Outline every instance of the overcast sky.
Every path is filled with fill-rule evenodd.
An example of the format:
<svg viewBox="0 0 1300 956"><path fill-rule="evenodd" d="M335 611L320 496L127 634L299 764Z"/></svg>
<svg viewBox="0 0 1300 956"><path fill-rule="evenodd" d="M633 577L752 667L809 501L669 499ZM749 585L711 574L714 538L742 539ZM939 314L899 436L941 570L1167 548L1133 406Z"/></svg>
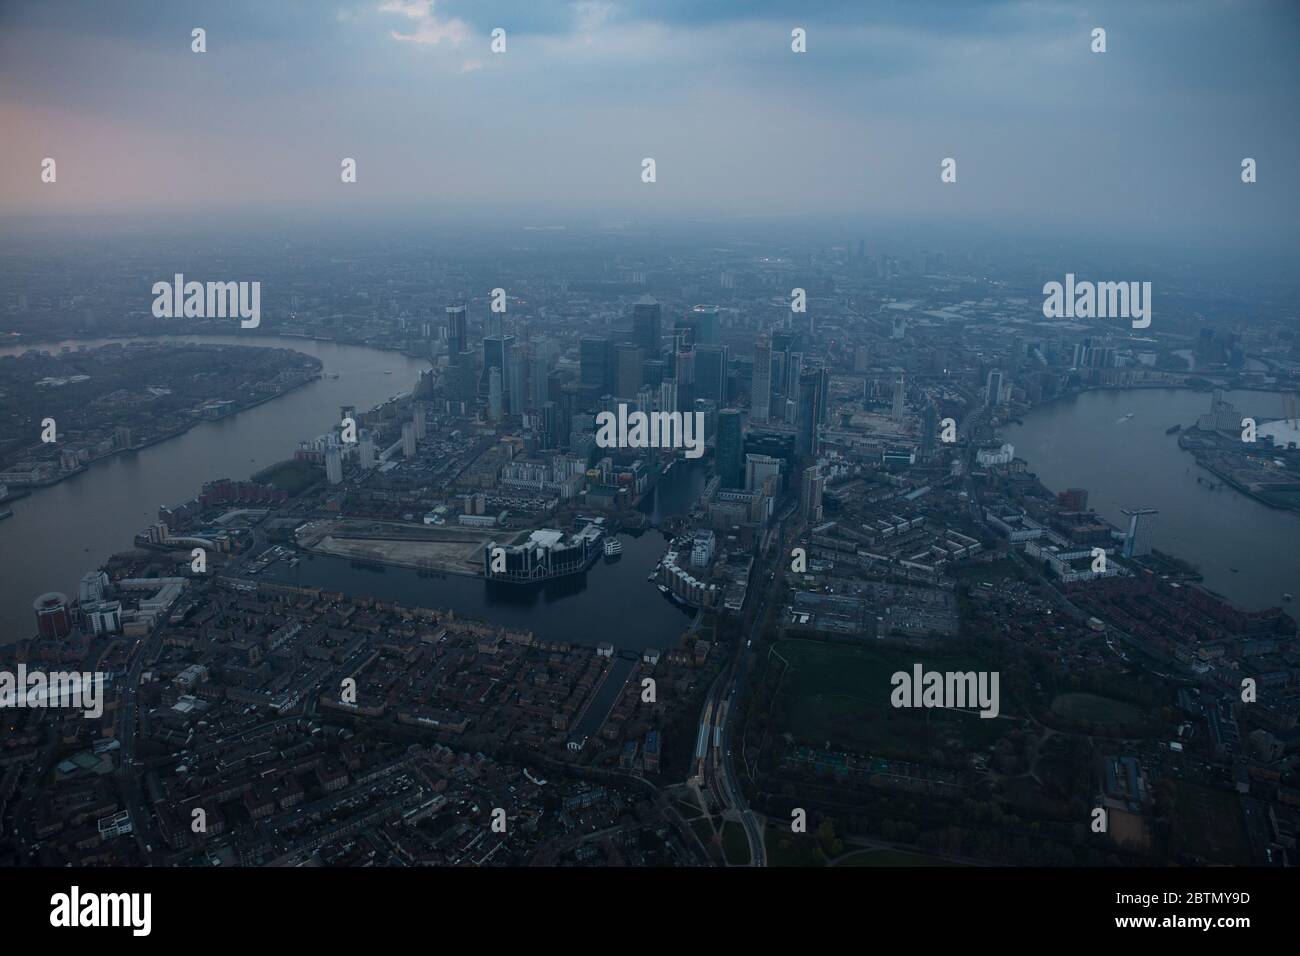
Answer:
<svg viewBox="0 0 1300 956"><path fill-rule="evenodd" d="M259 208L482 210L484 217L552 216L874 217L960 223L1009 222L1060 235L1113 231L1151 238L1209 233L1241 245L1295 243L1300 191L1300 3L1240 0L1098 3L998 2L805 2L460 0L68 2L3 0L0 14L0 213L153 211L193 216L206 207ZM1242 185L1239 164L1247 155L1258 160L1258 184ZM58 183L41 184L40 165L43 156L57 159ZM341 158L357 159L358 183L340 183ZM790 30L806 28L808 53L791 53ZM939 163L956 158L958 183L941 184ZM1107 29L1107 53L1090 52L1092 27ZM641 183L642 157L656 159L658 183ZM207 53L190 52L193 27L207 29ZM494 27L507 30L507 53L489 51Z"/></svg>

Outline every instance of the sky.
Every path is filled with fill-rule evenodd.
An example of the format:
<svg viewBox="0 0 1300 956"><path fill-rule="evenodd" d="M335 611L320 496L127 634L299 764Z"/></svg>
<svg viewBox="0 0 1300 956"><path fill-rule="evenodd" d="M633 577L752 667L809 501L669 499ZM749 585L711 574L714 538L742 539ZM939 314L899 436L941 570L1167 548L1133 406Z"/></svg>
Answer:
<svg viewBox="0 0 1300 956"><path fill-rule="evenodd" d="M1203 235L1244 248L1294 246L1299 222L1300 3L1227 0L1056 3L1039 0L818 2L759 0L507 0L224 0L220 3L0 0L0 216L144 213L165 219L326 209L336 215L412 212L513 221L600 217L816 219L824 217L1022 228L1053 236L1127 234L1156 241ZM1256 159L1258 182L1241 183L1242 158ZM956 159L957 182L940 182L940 162ZM341 183L340 162L356 159L357 182ZM193 28L206 29L207 53L191 52ZM791 30L806 30L807 53L791 52ZM1093 28L1106 29L1106 53L1091 52ZM57 182L40 181L45 157L56 160ZM655 159L657 182L641 182L645 157ZM506 52L489 48L495 28L505 30Z"/></svg>

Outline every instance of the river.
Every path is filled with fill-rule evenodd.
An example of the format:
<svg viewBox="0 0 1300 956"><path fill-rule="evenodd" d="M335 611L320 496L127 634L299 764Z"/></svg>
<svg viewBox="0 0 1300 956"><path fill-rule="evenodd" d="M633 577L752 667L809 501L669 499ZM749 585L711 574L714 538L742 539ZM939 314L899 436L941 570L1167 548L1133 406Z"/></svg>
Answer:
<svg viewBox="0 0 1300 956"><path fill-rule="evenodd" d="M232 335L159 337L152 340L292 348L322 360L326 377L263 404L218 421L199 424L182 435L139 451L94 462L87 471L5 506L15 514L0 525L0 645L34 632L33 599L47 590L60 590L74 598L80 575L99 566L110 554L131 548L134 535L155 519L159 505L172 505L196 495L204 482L221 477L242 479L293 454L299 440L322 434L335 424L344 403L367 409L412 388L428 362L376 349L289 337ZM645 580L666 547L661 533L651 532L635 537L625 534L623 558L613 563L598 562L587 574L538 589L501 588L470 577L420 578L415 571L389 567L381 573L353 567L349 561L318 556L291 569L281 564L268 569L268 576L432 607L451 608L462 614L532 631L541 637L595 644L604 639L629 650L674 647L690 618ZM704 468L680 461L646 504L653 521L688 509L703 488ZM95 346L118 340L76 340L34 346L54 353L63 346ZM4 349L0 354L15 354L26 349Z"/></svg>
<svg viewBox="0 0 1300 956"><path fill-rule="evenodd" d="M221 420L199 424L182 435L141 450L96 461L86 471L4 506L15 514L0 524L0 645L34 633L33 599L47 590L63 591L74 599L80 575L99 566L111 553L131 549L134 535L155 519L160 505L174 505L197 495L205 481L225 477L242 480L273 463L292 457L299 440L318 436L338 422L342 404L353 404L364 410L413 388L429 362L382 350L290 337L239 335L153 337L149 340L291 348L322 360L327 376L273 400ZM96 346L124 340L87 339L0 350L0 354L16 354L35 348L56 353L63 346Z"/></svg>
<svg viewBox="0 0 1300 956"><path fill-rule="evenodd" d="M1210 409L1211 394L1184 389L1090 391L1040 406L1024 416L1024 424L1005 427L1004 436L1048 488L1055 492L1074 486L1089 490L1089 506L1120 527L1127 527L1122 508L1157 508L1154 546L1199 567L1207 586L1246 607L1256 609L1281 604L1284 592L1300 596L1300 513L1271 508L1222 484L1218 478L1198 467L1193 457L1178 447L1177 434L1166 435L1164 430L1178 423L1185 428ZM1281 417L1281 402L1277 392L1233 391L1224 394L1242 415L1264 419ZM1214 489L1196 481L1198 477L1218 486Z"/></svg>

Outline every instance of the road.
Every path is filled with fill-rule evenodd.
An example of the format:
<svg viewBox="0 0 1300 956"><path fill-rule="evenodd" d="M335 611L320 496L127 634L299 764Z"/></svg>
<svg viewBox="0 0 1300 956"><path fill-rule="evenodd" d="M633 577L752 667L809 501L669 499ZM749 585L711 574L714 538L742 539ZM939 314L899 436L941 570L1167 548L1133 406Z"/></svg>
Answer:
<svg viewBox="0 0 1300 956"><path fill-rule="evenodd" d="M758 638L773 594L775 567L786 555L782 529L797 507L797 502L787 507L775 521L777 546L755 562L751 587L758 595L747 615L743 641L738 640L735 654L715 680L706 697L702 710L697 739L696 772L702 793L707 795L712 804L737 816L745 829L749 847L751 866L767 866L767 861L763 838L763 819L748 806L736 772L733 749L735 702L742 700L754 655L753 642Z"/></svg>

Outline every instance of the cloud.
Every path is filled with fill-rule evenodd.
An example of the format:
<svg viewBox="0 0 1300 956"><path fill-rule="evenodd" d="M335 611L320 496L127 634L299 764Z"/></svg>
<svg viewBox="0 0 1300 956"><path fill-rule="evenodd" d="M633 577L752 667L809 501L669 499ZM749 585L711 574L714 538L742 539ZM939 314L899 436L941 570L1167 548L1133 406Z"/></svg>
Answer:
<svg viewBox="0 0 1300 956"><path fill-rule="evenodd" d="M394 40L422 45L436 45L447 39L453 46L458 46L469 37L470 31L468 24L458 18L440 19L434 13L434 0L386 0L379 8L380 12L400 14L416 22L413 33L401 33L395 30L390 31L390 35Z"/></svg>

